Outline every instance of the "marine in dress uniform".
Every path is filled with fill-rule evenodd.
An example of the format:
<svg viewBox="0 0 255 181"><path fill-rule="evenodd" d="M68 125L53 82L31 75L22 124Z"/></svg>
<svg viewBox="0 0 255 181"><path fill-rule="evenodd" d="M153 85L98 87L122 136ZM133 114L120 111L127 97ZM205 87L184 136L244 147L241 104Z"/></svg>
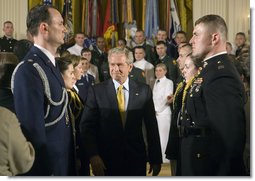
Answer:
<svg viewBox="0 0 255 181"><path fill-rule="evenodd" d="M164 57L160 59L159 57L158 62L159 63L163 63L165 64L167 68L167 72L166 77L171 80L173 81L174 85L176 85L176 83L178 75L178 69L176 64L174 60L173 62L173 58L172 58L167 55L164 56Z"/></svg>
<svg viewBox="0 0 255 181"><path fill-rule="evenodd" d="M224 52L204 60L202 70L187 93L185 107L180 117L180 143L181 165L181 175L185 176L200 175L214 176L229 175L244 175L243 155L245 140L245 136L244 89L243 85L237 72L230 60L228 59L228 55Z"/></svg>

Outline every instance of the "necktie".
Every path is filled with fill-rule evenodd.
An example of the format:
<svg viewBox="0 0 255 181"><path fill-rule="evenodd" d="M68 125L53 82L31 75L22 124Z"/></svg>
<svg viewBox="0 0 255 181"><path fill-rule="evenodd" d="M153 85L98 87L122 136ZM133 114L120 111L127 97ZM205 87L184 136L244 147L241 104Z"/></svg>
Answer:
<svg viewBox="0 0 255 181"><path fill-rule="evenodd" d="M121 117L123 125L124 127L124 118L125 106L123 90L123 85L120 85L118 88L117 93L118 107Z"/></svg>

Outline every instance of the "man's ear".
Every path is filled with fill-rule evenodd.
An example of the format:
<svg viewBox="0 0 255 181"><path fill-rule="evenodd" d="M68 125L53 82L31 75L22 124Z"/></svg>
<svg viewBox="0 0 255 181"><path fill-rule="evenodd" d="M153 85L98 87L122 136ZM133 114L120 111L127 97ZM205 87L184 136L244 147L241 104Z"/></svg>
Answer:
<svg viewBox="0 0 255 181"><path fill-rule="evenodd" d="M39 27L40 32L43 32L44 33L48 31L48 24L46 23L41 23Z"/></svg>
<svg viewBox="0 0 255 181"><path fill-rule="evenodd" d="M212 34L212 45L214 46L216 43L217 45L220 40L220 34L219 33L216 33Z"/></svg>
<svg viewBox="0 0 255 181"><path fill-rule="evenodd" d="M132 64L128 65L130 66L129 71L130 72L131 72L134 65Z"/></svg>

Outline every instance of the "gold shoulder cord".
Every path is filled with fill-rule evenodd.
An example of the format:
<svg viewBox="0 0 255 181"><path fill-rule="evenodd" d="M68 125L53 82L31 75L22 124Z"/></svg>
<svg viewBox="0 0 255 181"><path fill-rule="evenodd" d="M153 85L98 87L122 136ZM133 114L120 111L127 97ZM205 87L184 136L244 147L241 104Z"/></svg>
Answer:
<svg viewBox="0 0 255 181"><path fill-rule="evenodd" d="M75 92L71 90L67 90L70 94L70 100L69 105L73 103L74 107L75 108L71 110L73 111L71 111L75 119L78 117L83 109L84 106L83 105L79 97ZM78 110L78 111L74 116L75 111L73 110Z"/></svg>

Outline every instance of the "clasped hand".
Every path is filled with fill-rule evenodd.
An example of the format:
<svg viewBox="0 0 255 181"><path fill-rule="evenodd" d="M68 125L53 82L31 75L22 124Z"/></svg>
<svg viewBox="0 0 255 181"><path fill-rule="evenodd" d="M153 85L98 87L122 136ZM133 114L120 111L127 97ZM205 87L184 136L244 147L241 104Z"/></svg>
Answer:
<svg viewBox="0 0 255 181"><path fill-rule="evenodd" d="M152 176L156 176L160 173L161 169L161 164L150 164L150 168L148 173L150 174L152 171Z"/></svg>
<svg viewBox="0 0 255 181"><path fill-rule="evenodd" d="M92 169L92 171L93 175L98 176L103 176L105 175L104 172L106 169L106 168L103 161L99 155L96 155L92 157L91 156L90 161Z"/></svg>

